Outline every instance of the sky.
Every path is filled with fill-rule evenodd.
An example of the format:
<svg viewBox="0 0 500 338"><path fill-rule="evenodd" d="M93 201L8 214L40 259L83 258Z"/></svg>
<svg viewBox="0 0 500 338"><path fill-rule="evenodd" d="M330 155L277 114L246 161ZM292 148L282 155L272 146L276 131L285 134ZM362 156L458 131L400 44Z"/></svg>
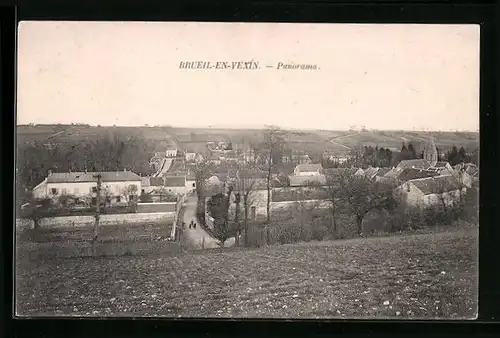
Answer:
<svg viewBox="0 0 500 338"><path fill-rule="evenodd" d="M20 23L18 31L17 124L80 123L95 125L164 125L194 127L218 126L239 128L277 125L283 128L344 130L354 126L390 130L459 130L476 131L479 127L479 25L374 25L342 24L129 22L49 22L25 21ZM180 69L179 64L188 61L232 62L257 61L261 69ZM276 69L279 63L316 65L316 69Z"/></svg>

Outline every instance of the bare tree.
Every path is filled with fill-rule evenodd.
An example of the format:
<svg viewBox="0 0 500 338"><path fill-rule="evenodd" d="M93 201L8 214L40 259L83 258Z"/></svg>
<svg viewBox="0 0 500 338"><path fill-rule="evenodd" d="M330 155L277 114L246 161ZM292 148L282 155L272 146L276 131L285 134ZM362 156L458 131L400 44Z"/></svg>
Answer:
<svg viewBox="0 0 500 338"><path fill-rule="evenodd" d="M96 245L98 238L98 232L100 216L100 207L101 193L102 175L98 174L94 176L97 178L96 202L96 206L95 221L93 229L92 246L92 251L94 257L96 254Z"/></svg>
<svg viewBox="0 0 500 338"><path fill-rule="evenodd" d="M337 213L340 206L340 199L341 195L340 188L340 174L335 173L326 176L326 184L312 183L311 186L324 194L324 197L330 202L331 218L330 230L332 235L336 239L338 235L337 222Z"/></svg>
<svg viewBox="0 0 500 338"><path fill-rule="evenodd" d="M364 176L356 176L352 170L346 170L339 175L339 189L340 196L348 208L355 216L358 234L362 236L362 223L366 215L371 211L377 209L393 208L396 204L393 194L393 185L383 182L375 182Z"/></svg>
<svg viewBox="0 0 500 338"><path fill-rule="evenodd" d="M254 202L252 194L256 183L256 179L252 177L253 178L243 178L238 180L238 186L240 195L243 203L244 213L244 228L243 226L244 234L244 242L245 246L248 246L248 223L249 211Z"/></svg>
<svg viewBox="0 0 500 338"><path fill-rule="evenodd" d="M205 201L206 181L210 174L211 169L207 162L204 160L196 163L194 167L195 182L197 199L197 216L199 219L204 217L205 211Z"/></svg>
<svg viewBox="0 0 500 338"><path fill-rule="evenodd" d="M266 227L266 243L270 244L269 243L269 224L271 219L270 217L271 189L272 176L274 168L281 161L280 156L282 152L284 141L282 134L279 128L275 126L268 126L265 135L265 140L266 158L265 169L267 173L266 181L267 187L267 204L266 208L267 214Z"/></svg>

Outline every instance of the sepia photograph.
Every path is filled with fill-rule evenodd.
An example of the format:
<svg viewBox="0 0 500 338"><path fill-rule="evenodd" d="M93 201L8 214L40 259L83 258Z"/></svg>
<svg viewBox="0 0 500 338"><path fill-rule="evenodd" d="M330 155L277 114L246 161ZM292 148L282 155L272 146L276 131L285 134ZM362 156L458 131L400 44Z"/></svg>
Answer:
<svg viewBox="0 0 500 338"><path fill-rule="evenodd" d="M478 314L479 196L479 88L480 30L478 25L164 22L21 21L17 31L14 308L16 317L100 317L324 319L476 319Z"/></svg>

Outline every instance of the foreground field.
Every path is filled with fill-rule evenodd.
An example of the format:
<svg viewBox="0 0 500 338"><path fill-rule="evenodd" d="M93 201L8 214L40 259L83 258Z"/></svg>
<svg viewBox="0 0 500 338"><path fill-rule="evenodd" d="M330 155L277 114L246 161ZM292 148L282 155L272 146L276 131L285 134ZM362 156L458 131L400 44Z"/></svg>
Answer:
<svg viewBox="0 0 500 338"><path fill-rule="evenodd" d="M51 260L45 263L21 259L17 262L17 314L22 315L130 316L241 317L346 318L350 317L381 318L392 317L415 318L475 318L477 311L477 228L457 231L422 235L361 239L276 246L252 250L238 250L228 249L169 255Z"/></svg>

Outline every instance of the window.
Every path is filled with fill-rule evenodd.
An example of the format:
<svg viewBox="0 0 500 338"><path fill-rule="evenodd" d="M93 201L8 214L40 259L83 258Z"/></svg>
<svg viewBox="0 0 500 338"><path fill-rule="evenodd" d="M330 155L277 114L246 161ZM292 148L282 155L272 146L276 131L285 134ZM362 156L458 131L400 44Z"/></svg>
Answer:
<svg viewBox="0 0 500 338"><path fill-rule="evenodd" d="M129 201L134 201L134 199L135 195L129 195Z"/></svg>
<svg viewBox="0 0 500 338"><path fill-rule="evenodd" d="M192 185L193 189L195 187L195 183L193 183Z"/></svg>
<svg viewBox="0 0 500 338"><path fill-rule="evenodd" d="M142 189L141 192L143 194L145 194L145 189Z"/></svg>
<svg viewBox="0 0 500 338"><path fill-rule="evenodd" d="M97 187L92 187L91 190L93 193L97 193Z"/></svg>
<svg viewBox="0 0 500 338"><path fill-rule="evenodd" d="M79 194L79 188L74 188L74 194Z"/></svg>
<svg viewBox="0 0 500 338"><path fill-rule="evenodd" d="M92 197L92 201L91 202L94 207L97 203L97 198L96 197Z"/></svg>
<svg viewBox="0 0 500 338"><path fill-rule="evenodd" d="M407 184L407 192L410 192L411 191L410 186L411 185Z"/></svg>
<svg viewBox="0 0 500 338"><path fill-rule="evenodd" d="M51 191L51 192L53 195L57 195L58 192L56 188L52 188Z"/></svg>
<svg viewBox="0 0 500 338"><path fill-rule="evenodd" d="M68 193L66 188L62 188L62 194L65 195Z"/></svg>
<svg viewBox="0 0 500 338"><path fill-rule="evenodd" d="M116 202L119 203L121 202L121 197L119 196L116 197Z"/></svg>

